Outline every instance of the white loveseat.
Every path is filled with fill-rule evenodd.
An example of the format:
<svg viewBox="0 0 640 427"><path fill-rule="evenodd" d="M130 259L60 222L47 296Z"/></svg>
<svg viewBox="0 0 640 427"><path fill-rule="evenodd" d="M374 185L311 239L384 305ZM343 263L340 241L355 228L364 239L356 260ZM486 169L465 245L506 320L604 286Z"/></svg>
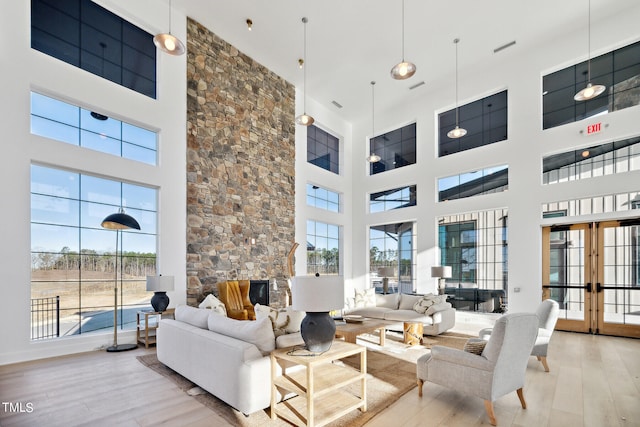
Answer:
<svg viewBox="0 0 640 427"><path fill-rule="evenodd" d="M184 305L176 307L174 319L161 319L157 334L157 356L159 361L244 414L248 414L269 407L271 394L270 381L270 352L277 347L285 347L304 344L299 332L279 336L276 341L271 320L266 316L254 321L243 321L232 319L206 309L200 309Z"/></svg>
<svg viewBox="0 0 640 427"><path fill-rule="evenodd" d="M354 298L348 298L344 314L359 315L364 317L399 322L395 325L391 325L388 329L403 330L403 322L422 322L424 335L438 335L454 327L455 323L455 312L450 303L446 302L444 297L429 295L389 294L385 295L375 294L372 288L365 291L357 291Z"/></svg>

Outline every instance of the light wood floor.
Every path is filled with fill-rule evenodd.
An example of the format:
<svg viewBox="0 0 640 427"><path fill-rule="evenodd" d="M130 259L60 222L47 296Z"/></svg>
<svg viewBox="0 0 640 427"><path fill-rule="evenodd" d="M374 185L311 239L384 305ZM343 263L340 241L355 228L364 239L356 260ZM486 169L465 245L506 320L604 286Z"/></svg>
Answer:
<svg viewBox="0 0 640 427"><path fill-rule="evenodd" d="M141 349L120 353L94 352L0 367L0 423L1 427L16 426L175 426L188 427L229 425L208 409L175 387L172 382L140 364L134 357L152 350ZM534 357L530 359L524 392L529 408L522 411L516 393L500 398L494 405L499 426L640 426L640 340L557 332L553 335L548 359L551 372L546 374ZM426 383L422 399L418 397L417 389L412 390L368 423L366 427L413 426L460 426L489 425L482 400L453 392L443 387ZM32 412L16 412L16 403L22 403L22 409L28 411L31 403ZM14 403L13 413L5 402Z"/></svg>

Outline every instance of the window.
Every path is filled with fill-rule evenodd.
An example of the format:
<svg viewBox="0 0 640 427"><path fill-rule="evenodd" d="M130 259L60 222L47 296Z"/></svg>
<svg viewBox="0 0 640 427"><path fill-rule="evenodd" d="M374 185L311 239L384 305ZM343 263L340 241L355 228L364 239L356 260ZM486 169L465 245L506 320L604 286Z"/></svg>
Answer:
<svg viewBox="0 0 640 427"><path fill-rule="evenodd" d="M615 141L608 143L544 157L543 162L543 184L552 184L632 171L640 169L640 136L619 141Z"/></svg>
<svg viewBox="0 0 640 427"><path fill-rule="evenodd" d="M628 211L636 209L640 209L640 191L629 192L596 196L582 199L574 199L542 204L542 218L548 218L563 216L570 216L568 217Z"/></svg>
<svg viewBox="0 0 640 427"><path fill-rule="evenodd" d="M411 222L400 223L371 226L369 236L370 257L369 261L371 285L380 293L384 290L383 282L386 278L388 285L388 292L401 293L410 293L416 291L416 274L415 231L415 223Z"/></svg>
<svg viewBox="0 0 640 427"><path fill-rule="evenodd" d="M69 104L37 93L31 92L31 133L75 145L149 164L156 165L157 157L157 133Z"/></svg>
<svg viewBox="0 0 640 427"><path fill-rule="evenodd" d="M508 136L507 129L507 90L501 92L467 104L459 106L459 126L467 130L467 134L461 138L451 139L446 134L456 126L456 110L454 109L438 114L439 128L439 157L440 157L506 140Z"/></svg>
<svg viewBox="0 0 640 427"><path fill-rule="evenodd" d="M403 208L416 205L416 200L417 196L416 189L416 185L413 185L370 194L369 209L371 213L386 211L396 209Z"/></svg>
<svg viewBox="0 0 640 427"><path fill-rule="evenodd" d="M444 201L506 191L508 188L508 165L503 165L462 174L438 179L439 201Z"/></svg>
<svg viewBox="0 0 640 427"><path fill-rule="evenodd" d="M381 157L380 161L370 164L370 173L371 175L399 168L416 163L416 124L414 123L404 127L370 139L370 152L373 152Z"/></svg>
<svg viewBox="0 0 640 427"><path fill-rule="evenodd" d="M317 221L307 220L307 274L315 274L315 273L336 275L340 274L340 227L337 225L329 224Z"/></svg>
<svg viewBox="0 0 640 427"><path fill-rule="evenodd" d="M506 208L472 213L448 216L439 218L439 230L438 243L441 253L441 266L452 266L452 277L446 280L445 294L455 294L457 309L477 311L500 312L505 308L508 285L508 243L507 212Z"/></svg>
<svg viewBox="0 0 640 427"><path fill-rule="evenodd" d="M60 311L54 316L48 317L32 313L32 339L45 338L39 333L55 324L60 333L48 336L68 336L113 329L113 320L115 265L115 245L118 232L118 258L119 282L120 326L135 327L136 308L147 304L149 294L146 290L146 275L156 275L157 190L150 188L96 177L60 169L31 165L31 291L32 307L46 307L46 300L57 297ZM141 229L116 231L101 228L101 222L106 216L119 211L121 206L140 223Z"/></svg>
<svg viewBox="0 0 640 427"><path fill-rule="evenodd" d="M339 167L339 139L336 137L313 125L307 127L307 162L315 165L336 174L340 174Z"/></svg>
<svg viewBox="0 0 640 427"><path fill-rule="evenodd" d="M591 71L591 83L596 84L602 84L606 86L606 92L590 101L574 101L573 96L587 85L587 61L563 69L543 77L543 129L547 129L581 120L599 114L616 111L640 104L640 41L632 44L591 59L590 63Z"/></svg>
<svg viewBox="0 0 640 427"><path fill-rule="evenodd" d="M339 193L311 184L307 184L306 188L307 200L307 205L333 212L340 212L340 197Z"/></svg>
<svg viewBox="0 0 640 427"><path fill-rule="evenodd" d="M153 36L98 5L90 0L31 0L31 47L36 50L152 98L156 98L156 48L153 42Z"/></svg>

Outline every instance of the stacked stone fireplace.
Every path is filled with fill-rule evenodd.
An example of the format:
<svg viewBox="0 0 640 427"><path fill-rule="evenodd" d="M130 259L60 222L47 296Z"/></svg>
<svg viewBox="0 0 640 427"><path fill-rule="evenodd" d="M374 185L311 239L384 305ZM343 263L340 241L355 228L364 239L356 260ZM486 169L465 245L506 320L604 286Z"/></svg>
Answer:
<svg viewBox="0 0 640 427"><path fill-rule="evenodd" d="M216 284L221 281L239 279L265 280L285 286L287 277L286 256L294 241L295 135L294 86L242 53L196 21L188 18L187 42L187 304L196 306L209 292L217 295ZM267 285L272 306L284 305L285 289L274 290Z"/></svg>

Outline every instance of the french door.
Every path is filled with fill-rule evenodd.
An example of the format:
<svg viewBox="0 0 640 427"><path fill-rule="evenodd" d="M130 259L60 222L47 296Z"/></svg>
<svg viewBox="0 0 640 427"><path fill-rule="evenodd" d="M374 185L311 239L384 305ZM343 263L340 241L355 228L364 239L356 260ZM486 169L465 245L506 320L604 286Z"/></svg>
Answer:
<svg viewBox="0 0 640 427"><path fill-rule="evenodd" d="M556 300L560 306L560 314L556 328L560 330L633 337L640 337L640 220L613 221L544 227L542 231L543 247L542 273L543 281L543 299L550 298Z"/></svg>

